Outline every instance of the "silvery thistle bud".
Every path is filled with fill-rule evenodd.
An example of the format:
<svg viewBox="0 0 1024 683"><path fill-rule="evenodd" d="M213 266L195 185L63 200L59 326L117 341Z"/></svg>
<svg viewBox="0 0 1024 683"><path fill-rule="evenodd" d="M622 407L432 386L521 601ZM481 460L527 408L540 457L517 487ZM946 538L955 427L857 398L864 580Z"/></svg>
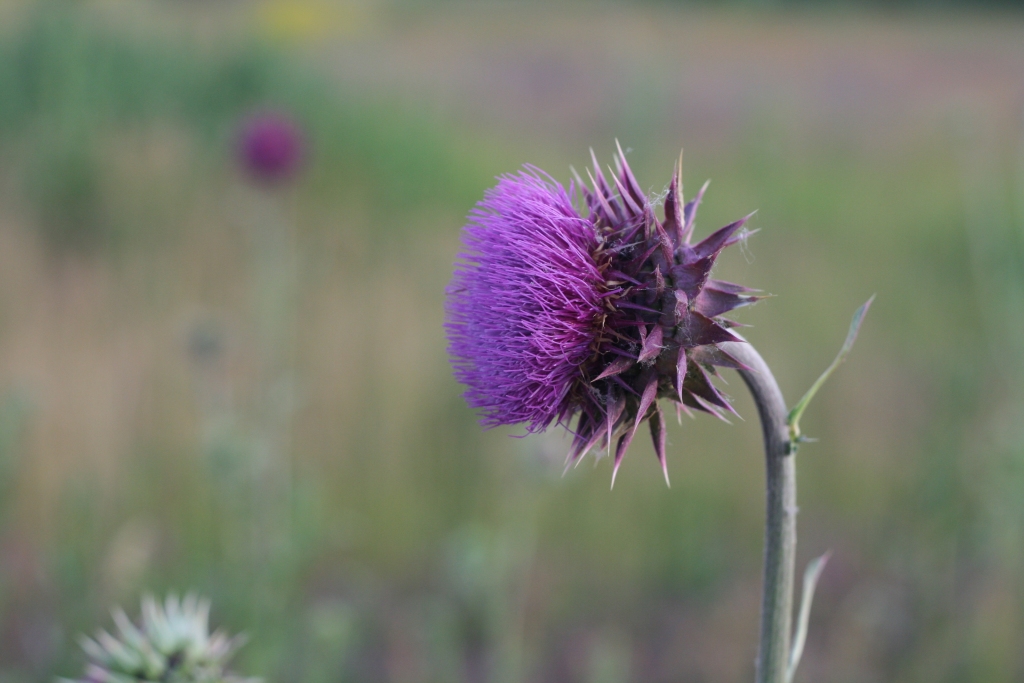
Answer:
<svg viewBox="0 0 1024 683"><path fill-rule="evenodd" d="M119 636L100 630L93 639L83 636L80 642L90 660L82 677L74 680L60 679L60 683L138 683L142 681L158 681L162 683L260 683L259 679L243 678L226 671L227 662L244 642L242 636L229 637L221 631L210 634L208 629L209 601L190 594L180 601L173 595L168 596L162 606L151 596L143 598L141 623L138 627L130 621L122 609L117 609L112 613Z"/></svg>
<svg viewBox="0 0 1024 683"><path fill-rule="evenodd" d="M744 238L745 218L725 226L698 243L690 244L696 211L707 185L691 201L684 203L679 168L674 172L664 204L664 219L658 220L652 200L641 190L620 149L610 183L595 160L589 187L578 178L568 189L531 165L517 174L503 176L471 212L463 236L464 247L447 293L449 350L457 379L467 386L467 403L482 412L482 424L487 427L524 423L529 432L539 432L558 422L574 433L567 468L595 448L614 452L613 483L623 456L644 419L648 421L657 456L668 481L665 452L666 424L658 399L673 401L678 411L702 410L722 418L734 409L711 381L718 367L744 367L717 344L738 340L724 314L758 299L747 287L709 278L720 251Z"/></svg>

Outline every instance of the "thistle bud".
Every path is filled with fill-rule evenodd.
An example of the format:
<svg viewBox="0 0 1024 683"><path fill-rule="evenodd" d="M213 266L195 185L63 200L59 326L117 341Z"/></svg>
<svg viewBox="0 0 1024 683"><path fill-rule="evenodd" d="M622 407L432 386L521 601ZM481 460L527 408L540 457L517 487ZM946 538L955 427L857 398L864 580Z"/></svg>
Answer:
<svg viewBox="0 0 1024 683"><path fill-rule="evenodd" d="M113 613L117 637L101 629L93 639L85 636L79 640L89 659L83 677L74 680L60 679L60 683L137 683L147 681L166 683L260 683L259 679L243 678L226 671L227 662L244 641L241 636L229 637L221 631L210 634L208 628L210 602L190 593L182 601L173 595L168 596L162 606L151 595L143 599L141 621L137 626L118 608Z"/></svg>

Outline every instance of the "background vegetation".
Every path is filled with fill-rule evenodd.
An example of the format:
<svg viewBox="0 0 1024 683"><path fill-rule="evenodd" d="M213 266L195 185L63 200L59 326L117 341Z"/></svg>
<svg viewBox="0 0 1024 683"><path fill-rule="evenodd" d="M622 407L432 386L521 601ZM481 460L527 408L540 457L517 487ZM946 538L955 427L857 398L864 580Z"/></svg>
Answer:
<svg viewBox="0 0 1024 683"><path fill-rule="evenodd" d="M190 3L98 1L3 4L0 20L0 682L19 683L78 673L83 662L74 636L108 623L112 603L134 608L142 592L198 589L214 599L214 622L251 635L235 668L277 682L749 681L755 652L763 496L758 431L752 407L736 380L727 387L746 421L731 426L701 418L670 430L672 489L666 489L648 445L634 447L611 494L607 460L560 476L566 442L558 433L515 440L516 430L481 432L451 376L444 349L443 298L464 215L497 174L531 161L563 179L587 163L589 145L606 161L620 138L641 181L659 193L682 146L689 190L713 178L697 231L704 233L757 208L756 237L724 258L717 274L776 295L741 314L792 402L832 358L857 304L879 294L854 353L804 419L804 430L821 440L800 450L800 558L835 551L820 588L799 681L1017 681L1024 675L1024 73L1024 19L1013 13L878 14L859 6L782 12L675 5L352 5L306 0ZM235 165L238 122L260 108L288 112L307 132L307 165L295 184L254 188Z"/></svg>

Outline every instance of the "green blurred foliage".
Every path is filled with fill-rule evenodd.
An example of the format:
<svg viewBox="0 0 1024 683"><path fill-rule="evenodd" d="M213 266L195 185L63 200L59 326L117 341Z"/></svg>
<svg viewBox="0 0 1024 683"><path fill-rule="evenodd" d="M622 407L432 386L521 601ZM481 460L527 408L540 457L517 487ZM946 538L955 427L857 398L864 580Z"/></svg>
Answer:
<svg viewBox="0 0 1024 683"><path fill-rule="evenodd" d="M15 31L8 29L0 45L0 142L24 167L23 196L30 202L45 237L54 249L92 250L144 230L120 203L119 178L109 176L110 139L126 131L170 123L195 136L195 148L209 152L190 163L223 164L241 118L258 108L278 108L296 117L306 129L314 155L308 191L322 197L338 194L338 188L401 212L461 192L465 202L473 196L465 186L470 174L460 165L445 133L438 126L395 102L351 102L333 92L324 76L283 58L280 50L240 36L213 47L177 44L160 37L137 35L114 26L83 3L39 2ZM400 232L402 223L394 220L383 227Z"/></svg>
<svg viewBox="0 0 1024 683"><path fill-rule="evenodd" d="M110 604L136 605L139 592L195 589L214 598L213 622L252 636L235 669L275 681L614 681L734 680L750 676L756 628L763 496L755 413L734 379L727 387L747 421L731 427L700 419L670 431L673 488L666 491L650 449L636 447L611 494L607 461L559 476L566 444L555 435L508 438L508 431L481 432L450 374L444 352L443 297L463 215L497 174L534 161L561 179L587 163L586 144L607 160L618 135L642 181L657 193L684 142L688 191L713 177L698 228L702 233L757 208L758 235L724 258L717 275L777 294L742 315L793 401L832 359L857 304L878 292L857 348L810 408L802 428L822 441L801 449L801 558L835 549L819 590L800 680L1014 681L1024 672L1024 517L1021 511L1024 393L1024 167L1019 119L992 121L987 91L899 127L859 100L887 95L881 86L865 88L843 58L868 63L882 44L881 67L946 84L901 46L981 60L988 42L1012 65L1014 24L924 25L919 34L899 23L772 23L762 14L683 15L649 4L610 6L587 16L529 8L407 16L385 5L359 34L289 46L265 36L247 8L189 3L147 4L134 24L101 3L45 3L26 7L0 36L0 392L0 543L0 681L48 681L80 670L74 635L106 624ZM248 186L233 165L237 122L258 106L285 109L308 132L309 164L295 185L268 191ZM821 76L805 43L839 45L840 80L815 119L815 100L799 87ZM755 61L760 40L779 58L779 73L728 70ZM686 108L735 91L727 107ZM283 13L318 9L282 0Z"/></svg>

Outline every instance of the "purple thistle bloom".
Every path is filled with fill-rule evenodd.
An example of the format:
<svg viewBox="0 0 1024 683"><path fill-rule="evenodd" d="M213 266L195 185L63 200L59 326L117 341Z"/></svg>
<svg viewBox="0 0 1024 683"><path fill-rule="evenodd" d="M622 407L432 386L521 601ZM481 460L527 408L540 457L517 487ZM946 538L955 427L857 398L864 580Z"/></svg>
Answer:
<svg viewBox="0 0 1024 683"><path fill-rule="evenodd" d="M303 137L300 129L293 119L283 114L267 111L252 115L242 124L238 145L238 151L240 163L249 176L260 183L275 184L291 179L297 172L302 162L303 154Z"/></svg>
<svg viewBox="0 0 1024 683"><path fill-rule="evenodd" d="M469 251L457 267L451 286L448 329L456 377L469 387L465 395L470 405L483 411L485 426L524 423L531 432L542 431L552 423L570 417L573 410L572 395L584 364L590 356L602 324L605 278L594 256L600 243L591 223L577 213L565 188L530 167L516 176L504 176L471 213L464 240Z"/></svg>
<svg viewBox="0 0 1024 683"><path fill-rule="evenodd" d="M683 204L678 168L672 178L661 222L635 179L620 148L611 185L595 160L590 189L580 180L568 190L532 166L516 175L503 176L471 213L463 235L465 247L448 290L448 339L456 378L467 386L466 401L482 412L485 427L525 423L529 432L541 431L555 422L567 427L576 417L567 468L595 447L615 451L613 482L624 454L642 421L648 420L656 452L668 481L665 453L665 422L657 398L673 400L679 411L701 410L722 418L734 409L711 382L717 367L742 367L716 344L740 339L727 329L734 324L720 316L757 300L752 289L708 278L720 250L742 239L745 218L722 228L696 245L690 244L696 210L707 185L689 203Z"/></svg>

